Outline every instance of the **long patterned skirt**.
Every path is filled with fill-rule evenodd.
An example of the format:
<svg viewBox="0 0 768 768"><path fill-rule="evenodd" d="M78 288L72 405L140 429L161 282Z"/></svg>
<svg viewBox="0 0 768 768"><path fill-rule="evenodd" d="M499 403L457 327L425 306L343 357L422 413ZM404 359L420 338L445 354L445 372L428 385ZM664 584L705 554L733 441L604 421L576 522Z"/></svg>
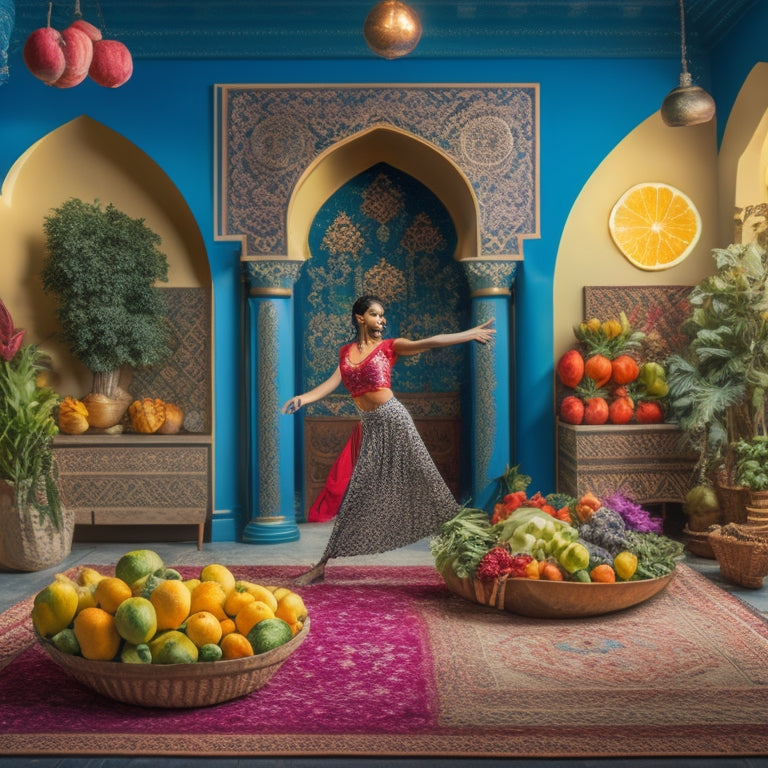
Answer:
<svg viewBox="0 0 768 768"><path fill-rule="evenodd" d="M362 412L362 440L358 459L322 560L336 557L378 553L396 549L437 533L442 523L455 516L460 507L442 478L405 407L394 397L371 412Z"/></svg>

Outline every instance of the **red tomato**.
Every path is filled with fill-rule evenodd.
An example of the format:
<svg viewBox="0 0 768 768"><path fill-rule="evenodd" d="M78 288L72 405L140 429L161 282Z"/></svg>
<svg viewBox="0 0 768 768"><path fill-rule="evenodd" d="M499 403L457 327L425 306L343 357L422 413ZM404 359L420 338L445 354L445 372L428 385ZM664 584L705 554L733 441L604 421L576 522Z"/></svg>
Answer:
<svg viewBox="0 0 768 768"><path fill-rule="evenodd" d="M631 398L625 396L616 398L609 406L609 419L612 424L626 424L631 420L634 412L634 404Z"/></svg>
<svg viewBox="0 0 768 768"><path fill-rule="evenodd" d="M649 423L661 423L664 419L664 414L662 406L658 402L652 401L643 401L638 404L635 415L635 418L638 423L648 424Z"/></svg>
<svg viewBox="0 0 768 768"><path fill-rule="evenodd" d="M628 384L636 380L639 374L639 367L636 361L630 355L620 355L611 362L612 370L612 379L616 384L621 385Z"/></svg>
<svg viewBox="0 0 768 768"><path fill-rule="evenodd" d="M579 398L575 396L567 396L562 400L560 410L560 417L563 422L577 425L582 423L584 417L585 407L583 401Z"/></svg>
<svg viewBox="0 0 768 768"><path fill-rule="evenodd" d="M601 354L596 354L589 357L585 363L585 375L594 380L596 385L600 387L604 386L611 378L613 371L611 362L608 358Z"/></svg>
<svg viewBox="0 0 768 768"><path fill-rule="evenodd" d="M585 406L583 423L591 425L599 425L604 424L608 421L609 415L609 407L605 399L601 397L594 397L587 400Z"/></svg>
<svg viewBox="0 0 768 768"><path fill-rule="evenodd" d="M557 372L561 382L567 387L574 388L580 383L584 375L584 360L580 352L576 349L572 349L565 353L561 358L557 367Z"/></svg>

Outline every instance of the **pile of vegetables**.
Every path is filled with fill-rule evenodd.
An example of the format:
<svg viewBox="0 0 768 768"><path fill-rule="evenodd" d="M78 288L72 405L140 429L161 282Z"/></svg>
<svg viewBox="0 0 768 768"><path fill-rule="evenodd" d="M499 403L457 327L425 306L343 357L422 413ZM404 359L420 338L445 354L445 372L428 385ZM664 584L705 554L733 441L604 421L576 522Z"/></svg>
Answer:
<svg viewBox="0 0 768 768"><path fill-rule="evenodd" d="M671 572L683 555L683 545L663 535L660 521L624 495L616 493L601 500L589 492L577 498L555 494L526 496L526 486L531 480L513 467L500 480L501 492L492 517L483 510L466 507L443 526L430 545L437 569L442 573L450 567L458 577L490 581L503 578L531 578L548 580L609 583L660 577Z"/></svg>
<svg viewBox="0 0 768 768"><path fill-rule="evenodd" d="M665 419L664 399L668 392L664 368L659 362L643 360L641 346L645 336L643 332L633 330L624 312L619 317L605 320L595 318L582 322L573 329L578 346L564 353L557 364L557 374L561 384L569 390L560 402L559 415L565 423L596 425L607 423L626 424L633 420L639 423L658 423Z"/></svg>

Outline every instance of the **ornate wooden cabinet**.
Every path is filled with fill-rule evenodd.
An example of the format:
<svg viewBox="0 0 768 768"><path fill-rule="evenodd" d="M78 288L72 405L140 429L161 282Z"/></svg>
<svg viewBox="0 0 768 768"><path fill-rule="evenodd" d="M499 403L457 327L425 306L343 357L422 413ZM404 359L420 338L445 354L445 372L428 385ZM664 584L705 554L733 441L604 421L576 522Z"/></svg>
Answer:
<svg viewBox="0 0 768 768"><path fill-rule="evenodd" d="M589 490L599 497L617 491L624 491L639 503L681 502L692 485L692 476L697 457L695 453L681 449L681 432L674 424L577 426L559 422L557 430L557 490L576 497Z"/></svg>
<svg viewBox="0 0 768 768"><path fill-rule="evenodd" d="M55 441L55 455L58 463L64 504L74 511L77 525L195 525L198 548L202 548L204 528L212 503L212 443L209 436L193 435L174 436L126 434L115 436L86 434L77 436L59 435Z"/></svg>

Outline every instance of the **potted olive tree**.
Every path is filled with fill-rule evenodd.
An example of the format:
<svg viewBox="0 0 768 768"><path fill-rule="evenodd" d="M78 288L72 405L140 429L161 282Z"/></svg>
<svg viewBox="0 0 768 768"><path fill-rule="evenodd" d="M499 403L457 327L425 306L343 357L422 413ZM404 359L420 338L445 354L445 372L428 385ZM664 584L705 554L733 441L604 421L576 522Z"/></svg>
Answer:
<svg viewBox="0 0 768 768"><path fill-rule="evenodd" d="M10 313L0 299L0 567L13 570L32 571L54 566L70 553L74 529L74 514L62 507L52 445L58 430L54 414L60 398L44 382L47 366L47 357L37 345L22 345L24 331L14 328Z"/></svg>
<svg viewBox="0 0 768 768"><path fill-rule="evenodd" d="M716 271L696 285L690 295L691 314L682 327L689 340L684 350L667 358L668 405L687 441L698 450L697 495L702 499L707 496L702 489L721 492L720 508L729 506L722 493L727 490L741 491L735 483L734 445L766 433L765 407L768 382L768 253L755 242L713 250ZM736 500L737 508L744 509L742 501Z"/></svg>
<svg viewBox="0 0 768 768"><path fill-rule="evenodd" d="M155 285L156 281L167 281L168 267L166 256L159 249L161 238L147 226L144 220L132 218L111 204L102 207L98 201L88 203L72 197L45 218L44 228L47 239L47 256L43 263L42 280L44 290L58 297L57 315L64 339L69 343L71 353L93 373L91 392L83 399L88 409L90 426L100 428L108 428L119 423L133 398L120 387L120 369L152 366L168 354L167 324L164 300Z"/></svg>

